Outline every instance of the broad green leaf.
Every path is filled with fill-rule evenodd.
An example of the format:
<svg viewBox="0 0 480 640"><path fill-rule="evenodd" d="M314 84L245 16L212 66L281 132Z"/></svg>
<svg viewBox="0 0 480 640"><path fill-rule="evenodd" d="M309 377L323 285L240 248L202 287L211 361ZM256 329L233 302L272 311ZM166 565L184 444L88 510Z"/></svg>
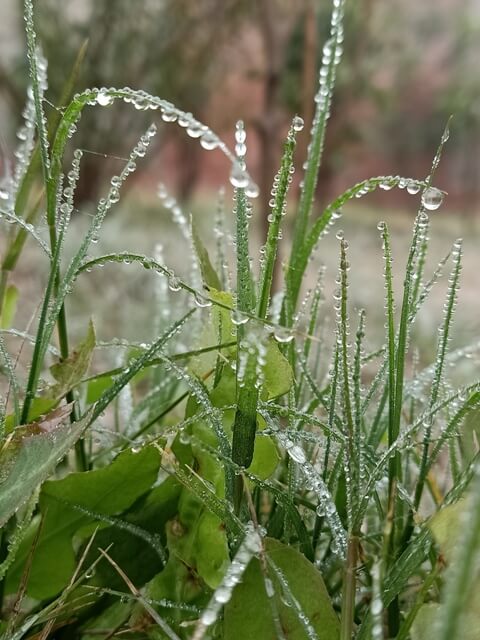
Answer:
<svg viewBox="0 0 480 640"><path fill-rule="evenodd" d="M444 507L435 514L431 519L428 525L435 539L447 561L451 561L461 533L461 521L462 515L468 503L464 498L455 503Z"/></svg>
<svg viewBox="0 0 480 640"><path fill-rule="evenodd" d="M440 607L439 603L429 603L424 605L420 608L411 628L411 640L434 640L437 634L435 627Z"/></svg>
<svg viewBox="0 0 480 640"><path fill-rule="evenodd" d="M470 499L462 499L457 502L444 507L431 518L428 525L448 565L445 574L442 601L438 603L429 603L422 606L417 615L411 629L412 640L436 640L443 627L444 622L450 620L447 605L451 580L457 572L459 561L458 557L462 550L460 545L464 544L465 528L465 523L471 521L465 515L465 511L470 508ZM458 605L454 610L459 617L455 625L462 640L478 640L480 628L480 612L478 605L480 594L480 568L477 561L477 566L472 565L472 580L462 583L462 592ZM472 533L480 542L480 531ZM467 558L471 563L475 562L475 554Z"/></svg>
<svg viewBox="0 0 480 640"><path fill-rule="evenodd" d="M55 364L50 367L50 372L57 382L49 391L49 396L56 398L62 397L76 385L86 374L90 365L92 355L96 342L95 331L92 321L90 320L86 337L71 353L69 357L62 361Z"/></svg>
<svg viewBox="0 0 480 640"><path fill-rule="evenodd" d="M120 627L126 623L131 613L135 601L121 602L120 600L115 602L100 613L89 618L83 629L81 640L98 640L98 629L115 629Z"/></svg>
<svg viewBox="0 0 480 640"><path fill-rule="evenodd" d="M171 540L175 538L175 520L167 526L167 533L169 540L168 546L172 551L165 569L156 575L145 587L145 596L150 599L158 600L167 599L182 603L195 604L201 608L206 605L210 596L210 590L206 589L204 583L193 575L189 567L174 554L175 546L171 544ZM130 620L131 627L138 627L150 625L151 621L140 604L137 604ZM197 618L198 614L177 610L175 616L179 623L184 620L193 620ZM162 615L171 616L173 610L166 608L156 607Z"/></svg>
<svg viewBox="0 0 480 640"><path fill-rule="evenodd" d="M231 318L231 311L213 304L210 311L210 318L209 322L204 324L198 340L198 346L202 347L210 344L231 342L234 327ZM189 370L199 377L203 377L204 374L215 368L218 356L216 350L195 355L191 359L189 365ZM209 298L216 302L229 307L233 306L232 294L210 287L208 293ZM235 353L236 345L222 350L224 356Z"/></svg>
<svg viewBox="0 0 480 640"><path fill-rule="evenodd" d="M113 526L107 526L96 533L94 545L86 559L85 566L89 566L98 556L98 548L106 549L111 544L109 555L126 573L137 587L141 587L163 568L163 564L156 550L142 538L130 531ZM181 487L174 477L167 477L164 481L135 503L122 518L124 522L140 528L146 532L161 538L161 542L165 544L165 524L176 514ZM107 562L100 562L97 566L92 583L97 586L106 586L113 589L124 590L126 585L118 572ZM89 539L95 524L90 524L85 538Z"/></svg>
<svg viewBox="0 0 480 640"><path fill-rule="evenodd" d="M95 379L88 382L87 389L87 395L86 400L87 404L92 404L98 400L102 396L105 391L113 385L114 381L113 377L107 375Z"/></svg>
<svg viewBox="0 0 480 640"><path fill-rule="evenodd" d="M29 424L32 423L43 420L43 417L53 411L58 401L52 400L52 398L38 396L33 399L29 412L28 420ZM12 413L5 417L5 433L10 433L15 427L15 417Z"/></svg>
<svg viewBox="0 0 480 640"><path fill-rule="evenodd" d="M69 474L61 480L51 481L44 485L40 498L40 509L43 516L42 530L37 546L31 569L27 591L30 596L40 599L52 597L64 588L70 579L76 565L76 559L72 539L73 535L82 527L98 519L95 514L110 515L120 514L128 508L151 487L157 477L160 460L158 451L152 446L147 446L137 453L127 450L121 453L109 466L93 471ZM19 552L16 562L8 576L7 591L11 591L16 589L32 541L32 537L26 539Z"/></svg>
<svg viewBox="0 0 480 640"><path fill-rule="evenodd" d="M257 435L254 446L254 453L251 465L248 469L249 472L262 480L267 478L273 474L281 458L277 448L273 440L267 436L262 436L257 430Z"/></svg>
<svg viewBox="0 0 480 640"><path fill-rule="evenodd" d="M0 458L0 465L2 472L0 478L0 526L3 526L19 507L23 505L33 492L53 471L58 463L74 445L81 436L89 423L90 415L86 415L84 419L76 423L65 426L61 426L71 413L71 404L56 410L34 423L17 428L1 443Z"/></svg>
<svg viewBox="0 0 480 640"><path fill-rule="evenodd" d="M232 322L231 311L228 309L214 305L211 312L214 325L217 330L217 334L220 342L228 342L232 340L232 336L234 333L234 326ZM211 288L209 291L209 297L220 304L233 308L234 307L234 303L232 294L227 292Z"/></svg>
<svg viewBox="0 0 480 640"><path fill-rule="evenodd" d="M284 395L291 387L293 383L293 372L291 367L285 356L281 353L275 340L272 337L268 342L266 358L266 363L264 367L264 387L268 394L269 399Z"/></svg>
<svg viewBox="0 0 480 640"><path fill-rule="evenodd" d="M225 526L217 516L205 510L199 520L194 541L197 569L198 573L204 580L209 587L214 588L218 587L222 579L229 564L229 552L225 530Z"/></svg>
<svg viewBox="0 0 480 640"><path fill-rule="evenodd" d="M274 472L280 459L279 453L275 443L270 437L262 436L255 438L253 459L248 469L253 474L261 479L266 479ZM235 403L236 393L236 381L234 372L228 367L223 373L222 377L218 385L211 391L210 398L213 405L220 408L226 405L231 405ZM232 431L234 416L234 409L224 411L224 426L229 438ZM260 432L265 428L265 422L257 413L257 431ZM290 365L284 360L290 370ZM279 389L280 385L276 387Z"/></svg>
<svg viewBox="0 0 480 640"><path fill-rule="evenodd" d="M436 640L438 637L439 625L439 621L444 605L437 603L428 603L421 607L412 625L411 632L411 640ZM480 633L480 611L478 605L480 598L480 580L477 580L476 585L472 588L468 606L461 612L460 619L461 635L456 636L455 640L478 640Z"/></svg>
<svg viewBox="0 0 480 640"><path fill-rule="evenodd" d="M290 591L298 602L320 640L338 640L340 631L339 622L328 595L322 576L306 558L292 547L288 547L277 540L266 538L266 554L281 571L288 583ZM259 561L254 558L247 569L240 584L235 588L232 598L225 608L224 623L224 640L243 640L247 638L262 640L274 640L277 636L271 609L272 603L266 594L264 577ZM293 607L285 605L285 597L277 577L270 571L275 593L273 600L279 614L281 626L286 640L308 640L308 636Z"/></svg>
<svg viewBox="0 0 480 640"><path fill-rule="evenodd" d="M280 459L277 447L271 437L261 436L255 439L253 459L248 469L253 474L261 479L266 479L274 472ZM223 373L219 383L210 393L210 399L214 407L221 408L235 403L236 395L236 383L235 374L230 368L226 368ZM233 423L235 413L234 409L223 410L223 425L228 436L231 437ZM198 404L191 397L187 406L187 417L193 415L198 408ZM257 414L257 431L261 432L265 426L265 421ZM220 469L221 465L218 459L214 459L216 466ZM215 447L216 441L214 436L213 442L210 438L209 443ZM206 430L213 435L211 429L206 426ZM195 432L195 436L199 437L199 433ZM176 446L178 449L178 442Z"/></svg>
<svg viewBox="0 0 480 640"><path fill-rule="evenodd" d="M16 310L18 297L19 293L17 288L13 285L9 285L6 290L3 301L2 312L0 316L0 328L5 329L9 329L12 325Z"/></svg>
<svg viewBox="0 0 480 640"><path fill-rule="evenodd" d="M219 291L223 288L222 287L220 280L211 262L208 252L203 243L198 232L197 227L192 217L191 222L191 230L193 243L199 262L203 280L205 285L210 288L213 288Z"/></svg>

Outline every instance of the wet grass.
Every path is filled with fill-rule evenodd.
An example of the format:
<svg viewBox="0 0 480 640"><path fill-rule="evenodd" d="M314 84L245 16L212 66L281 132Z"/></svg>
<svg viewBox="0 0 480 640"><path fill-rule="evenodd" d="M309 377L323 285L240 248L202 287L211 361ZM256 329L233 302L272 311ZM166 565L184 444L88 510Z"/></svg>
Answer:
<svg viewBox="0 0 480 640"><path fill-rule="evenodd" d="M2 329L0 347L5 392L1 411L0 489L2 633L4 638L109 638L125 633L137 638L328 640L463 638L478 626L478 475L479 346L475 323L475 238L470 225L465 243L457 235L464 222L449 213L434 176L449 136L445 129L427 177L378 176L353 186L324 208L315 205L316 185L343 36L343 1L334 0L330 38L325 45L310 146L297 199L291 178L304 159L295 157L296 137L304 122L293 118L271 192L268 236L261 239L253 224L258 189L248 173L248 137L242 122L237 123L233 152L204 124L160 98L126 88L89 89L74 95L58 121L45 119L46 64L36 46L32 3L24 1L31 83L16 170L4 180L1 212L5 229L1 276ZM116 99L151 113L153 121L181 127L207 151L223 152L231 163L230 192L211 217L212 203L195 203L192 219L163 187L160 202L133 191L123 200L122 188L147 153L158 126L151 124L105 190L105 197L88 210L75 211L75 190L82 167L82 149L75 150L71 166L66 162L83 109L107 109ZM411 214L378 213L356 203L378 189L406 189L412 197Z"/></svg>

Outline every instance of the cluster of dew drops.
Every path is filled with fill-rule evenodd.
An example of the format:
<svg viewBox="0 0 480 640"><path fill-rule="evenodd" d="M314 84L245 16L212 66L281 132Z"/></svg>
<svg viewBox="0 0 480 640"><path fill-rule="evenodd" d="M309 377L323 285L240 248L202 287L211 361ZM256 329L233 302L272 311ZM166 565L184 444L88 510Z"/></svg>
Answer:
<svg viewBox="0 0 480 640"><path fill-rule="evenodd" d="M445 193L436 187L429 186L421 193L421 203L424 208L429 211L435 211L439 209L443 202ZM411 195L415 195L419 193L422 187L422 183L416 180L400 178L397 177L393 180L386 180L379 185L382 190L391 190L396 184L400 189L404 189Z"/></svg>

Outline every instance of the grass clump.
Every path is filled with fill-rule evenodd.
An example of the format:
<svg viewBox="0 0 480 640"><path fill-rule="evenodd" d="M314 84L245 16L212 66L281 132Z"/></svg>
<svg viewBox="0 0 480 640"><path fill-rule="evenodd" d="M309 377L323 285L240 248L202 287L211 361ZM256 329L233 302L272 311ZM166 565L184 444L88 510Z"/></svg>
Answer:
<svg viewBox="0 0 480 640"><path fill-rule="evenodd" d="M449 366L475 353L476 346L450 351L449 345L461 271L462 247L460 239L430 277L426 273L430 213L442 205L443 193L432 184L447 134L445 133L426 179L379 176L353 186L313 218L315 189L343 37L343 1L334 0L330 38L325 45L315 114L290 251L280 292L273 293L273 284L295 159L296 134L304 127L301 118L293 119L273 187L268 233L257 269L249 252L249 222L257 189L246 169L246 129L238 123L234 153L207 127L165 100L132 89L89 89L72 97L56 123L45 118L46 64L37 48L31 0L24 1L31 83L16 170L2 196L1 216L10 228L1 271L1 354L6 393L1 407L0 560L3 638L168 638L358 640L473 637L480 623L474 602L479 582L479 497L478 447L472 450L466 426L480 404L480 387L477 379L455 388ZM160 249L151 257L130 252L93 255L106 217L120 199L123 185L146 153L157 128L153 123L134 147L122 170L113 177L73 255L67 256L66 239L75 234L74 197L82 166L82 149L74 150L70 168L66 166L67 151L84 108L107 108L116 99L159 114L164 121L179 124L207 150L219 149L231 160L234 192L236 284L230 286L228 228L220 210L216 226L216 257L211 259L194 224L190 224L172 199L176 219L191 248L190 272L181 277L164 264ZM377 225L384 261L385 332L367 349L368 309L360 309L354 320L349 299L349 247L342 231L324 241L338 243L339 259L332 340L327 339L323 270L312 290L301 299L307 267L320 240L327 235L345 203L379 188L401 187L421 196L400 293L394 286L390 232L385 221ZM121 264L145 267L157 281L156 333L150 343L100 342L94 323L85 321L85 338L71 349L67 301L77 281L99 266ZM18 292L8 279L20 258L27 238L41 247L50 268L41 304L30 333L11 328ZM414 324L420 309L450 263L450 274L434 363L422 369L415 363ZM107 349L115 352L114 365L93 373L91 360ZM29 353L26 374L22 376L20 350Z"/></svg>

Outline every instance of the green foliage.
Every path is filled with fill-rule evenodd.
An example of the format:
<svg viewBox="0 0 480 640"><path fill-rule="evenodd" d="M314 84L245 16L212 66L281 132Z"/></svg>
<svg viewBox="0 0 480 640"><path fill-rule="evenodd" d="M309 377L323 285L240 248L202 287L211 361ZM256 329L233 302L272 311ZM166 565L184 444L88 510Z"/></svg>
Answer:
<svg viewBox="0 0 480 640"><path fill-rule="evenodd" d="M90 321L87 334L84 340L72 351L67 359L55 364L50 367L50 372L56 381L55 386L48 391L53 398L61 398L74 388L87 374L90 364L91 359L96 343L94 327L92 321Z"/></svg>
<svg viewBox="0 0 480 640"><path fill-rule="evenodd" d="M41 491L39 504L42 521L37 523L41 528L29 577L28 594L38 599L44 599L53 597L66 587L72 577L76 564L72 538L83 527L96 520L101 527L103 516L119 515L127 509L152 486L157 476L160 461L158 451L150 445L137 453L128 449L120 454L110 465L98 470L82 473L73 473L60 480L46 482ZM35 532L28 536L19 550L16 562L9 573L7 584L7 591L16 591Z"/></svg>
<svg viewBox="0 0 480 640"><path fill-rule="evenodd" d="M62 425L71 413L71 406L66 406L55 411L34 423L17 428L7 436L2 444L1 457L2 474L0 482L1 491L0 502L0 523L2 527L9 519L28 499L40 484L52 473L59 461L63 458L82 435L89 423L90 415L88 414L80 421L67 426Z"/></svg>
<svg viewBox="0 0 480 640"><path fill-rule="evenodd" d="M285 638L290 640L306 640L311 636L306 632L300 616L305 615L319 640L335 640L339 633L339 623L321 575L306 558L293 548L285 545L276 540L266 538L265 546L266 573L259 560L252 561L249 566L240 585L236 588L232 599L225 608L224 633L225 640L239 640L246 637L265 638L275 637L280 626ZM267 594L267 589L274 592L273 596ZM284 587L285 581L289 587ZM244 615L248 610L249 616Z"/></svg>
<svg viewBox="0 0 480 640"><path fill-rule="evenodd" d="M4 299L3 304L2 312L0 318L0 326L2 329L6 329L10 328L13 322L15 314L17 303L19 293L17 288L13 285L9 285L6 290Z"/></svg>
<svg viewBox="0 0 480 640"><path fill-rule="evenodd" d="M32 88L25 108L29 145L20 145L18 179L9 186L3 217L18 228L5 252L0 290L3 323L10 325L17 296L7 281L29 237L46 253L49 269L33 337L9 328L1 330L0 351L7 392L1 408L0 475L0 570L4 640L46 637L56 629L61 637L89 638L125 634L143 640L162 638L181 640L256 638L339 640L382 638L384 626L390 638L465 636L477 623L479 524L478 453L471 446L474 419L480 407L480 385L473 376L458 389L450 366L478 351L478 345L451 351L449 345L460 280L462 254L460 240L427 279L429 212L440 206L444 194L431 185L447 135L443 138L426 179L379 176L350 187L313 220L315 189L337 66L341 57L343 2L335 0L329 39L324 49L317 108L281 300L273 286L294 161L295 135L304 125L298 117L293 120L274 185L268 231L259 270L251 259L249 221L256 189L246 169L245 126L237 124L235 154L205 125L160 97L129 89L88 89L74 96L55 125L44 120L45 64L37 49L31 1L25 0L25 13ZM236 233L236 287L229 286L226 229L217 226L216 255L210 255L194 222L178 221L192 257L191 271L180 277L164 264L159 251L153 258L129 251L90 257L108 213L120 199L126 180L143 158L157 129L152 125L142 135L91 216L84 236L78 237L69 221L82 168L82 151L76 150L70 169L65 167L69 142L86 107L107 108L116 101L161 114L166 122L177 122L208 151L217 148L232 162ZM374 351L367 352L368 309L359 311L353 340L348 239L337 231L340 258L334 302L334 339L327 339L322 272L312 292L299 303L306 271L317 245L350 199L399 186L421 196L400 293L394 288L392 238L385 222L378 226L383 245L386 335L374 335ZM162 316L149 343L98 342L92 320L76 349L69 349L70 317L65 303L79 279L103 264L142 267L155 281L155 294ZM415 319L451 258L452 265L434 363L423 369L414 363ZM36 214L41 205L30 196L41 164L49 240ZM17 365L10 340L19 336L27 342L27 375ZM77 243L67 261L65 247L69 233ZM450 472L445 476L445 450Z"/></svg>

